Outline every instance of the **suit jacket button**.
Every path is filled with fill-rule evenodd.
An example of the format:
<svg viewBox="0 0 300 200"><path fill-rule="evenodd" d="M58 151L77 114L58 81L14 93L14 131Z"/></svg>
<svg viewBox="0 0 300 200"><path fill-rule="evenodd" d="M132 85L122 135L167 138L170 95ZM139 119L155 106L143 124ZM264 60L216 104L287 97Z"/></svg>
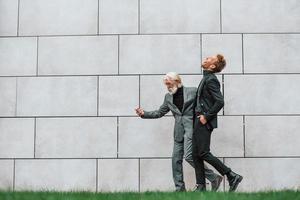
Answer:
<svg viewBox="0 0 300 200"><path fill-rule="evenodd" d="M201 103L201 106L203 106L203 103Z"/></svg>

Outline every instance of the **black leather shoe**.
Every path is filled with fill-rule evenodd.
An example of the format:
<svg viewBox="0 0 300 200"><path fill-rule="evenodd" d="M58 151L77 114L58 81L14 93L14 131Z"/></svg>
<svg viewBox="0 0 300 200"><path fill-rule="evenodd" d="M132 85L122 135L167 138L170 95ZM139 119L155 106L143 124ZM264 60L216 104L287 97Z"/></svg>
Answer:
<svg viewBox="0 0 300 200"><path fill-rule="evenodd" d="M199 192L206 191L206 185L204 184L196 184L194 191L196 192L197 190Z"/></svg>
<svg viewBox="0 0 300 200"><path fill-rule="evenodd" d="M211 182L211 187L212 191L217 191L220 186L221 183L223 179L223 177L219 175L217 175L216 179Z"/></svg>
<svg viewBox="0 0 300 200"><path fill-rule="evenodd" d="M231 171L231 172L228 173L227 176L229 183L229 187L230 185L229 191L232 192L236 190L239 184L242 180L243 178L242 176L235 173Z"/></svg>

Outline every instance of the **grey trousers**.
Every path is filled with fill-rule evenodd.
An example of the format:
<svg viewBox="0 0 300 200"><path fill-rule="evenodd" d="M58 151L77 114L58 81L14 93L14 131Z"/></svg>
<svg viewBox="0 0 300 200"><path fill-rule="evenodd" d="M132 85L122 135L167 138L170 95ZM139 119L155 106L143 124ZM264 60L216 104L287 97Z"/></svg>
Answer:
<svg viewBox="0 0 300 200"><path fill-rule="evenodd" d="M184 135L184 141L182 142L178 142L174 141L173 153L172 158L172 165L173 179L175 184L176 190L179 190L185 188L185 184L183 178L183 167L182 162L183 164L183 157L194 169L194 163L192 157L192 138L186 137L186 135ZM205 176L210 182L211 182L215 180L217 176L214 172L205 165L204 164Z"/></svg>

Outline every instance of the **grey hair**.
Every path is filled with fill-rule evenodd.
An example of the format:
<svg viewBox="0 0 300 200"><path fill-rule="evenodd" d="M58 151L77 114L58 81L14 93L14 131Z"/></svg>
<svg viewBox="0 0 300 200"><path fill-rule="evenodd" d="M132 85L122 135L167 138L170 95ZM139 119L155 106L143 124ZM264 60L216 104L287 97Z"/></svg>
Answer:
<svg viewBox="0 0 300 200"><path fill-rule="evenodd" d="M166 81L168 80L171 81L169 80L173 81L177 81L179 83L178 87L181 87L182 86L182 82L181 78L178 73L174 72L169 72L164 76L163 80Z"/></svg>

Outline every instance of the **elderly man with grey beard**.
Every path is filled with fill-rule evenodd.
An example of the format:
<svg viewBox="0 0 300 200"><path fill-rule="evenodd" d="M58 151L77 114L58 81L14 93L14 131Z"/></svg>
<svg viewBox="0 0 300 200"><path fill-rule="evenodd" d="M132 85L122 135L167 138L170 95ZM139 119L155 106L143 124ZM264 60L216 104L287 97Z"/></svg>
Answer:
<svg viewBox="0 0 300 200"><path fill-rule="evenodd" d="M193 124L193 113L194 101L197 92L197 88L191 87L186 87L182 85L181 78L177 73L173 72L169 72L164 76L163 80L166 87L169 92L165 95L163 104L159 108L158 110L150 111L145 111L141 108L136 108L135 110L138 116L145 119L161 118L170 111L171 111L175 119L174 136L174 144L172 158L172 164L173 178L175 185L177 191L186 191L185 184L183 178L183 158L194 168L194 163L192 159L192 146ZM212 190L215 191L219 188L220 184L222 181L222 176L215 174L212 170L205 166L205 177L211 182Z"/></svg>

